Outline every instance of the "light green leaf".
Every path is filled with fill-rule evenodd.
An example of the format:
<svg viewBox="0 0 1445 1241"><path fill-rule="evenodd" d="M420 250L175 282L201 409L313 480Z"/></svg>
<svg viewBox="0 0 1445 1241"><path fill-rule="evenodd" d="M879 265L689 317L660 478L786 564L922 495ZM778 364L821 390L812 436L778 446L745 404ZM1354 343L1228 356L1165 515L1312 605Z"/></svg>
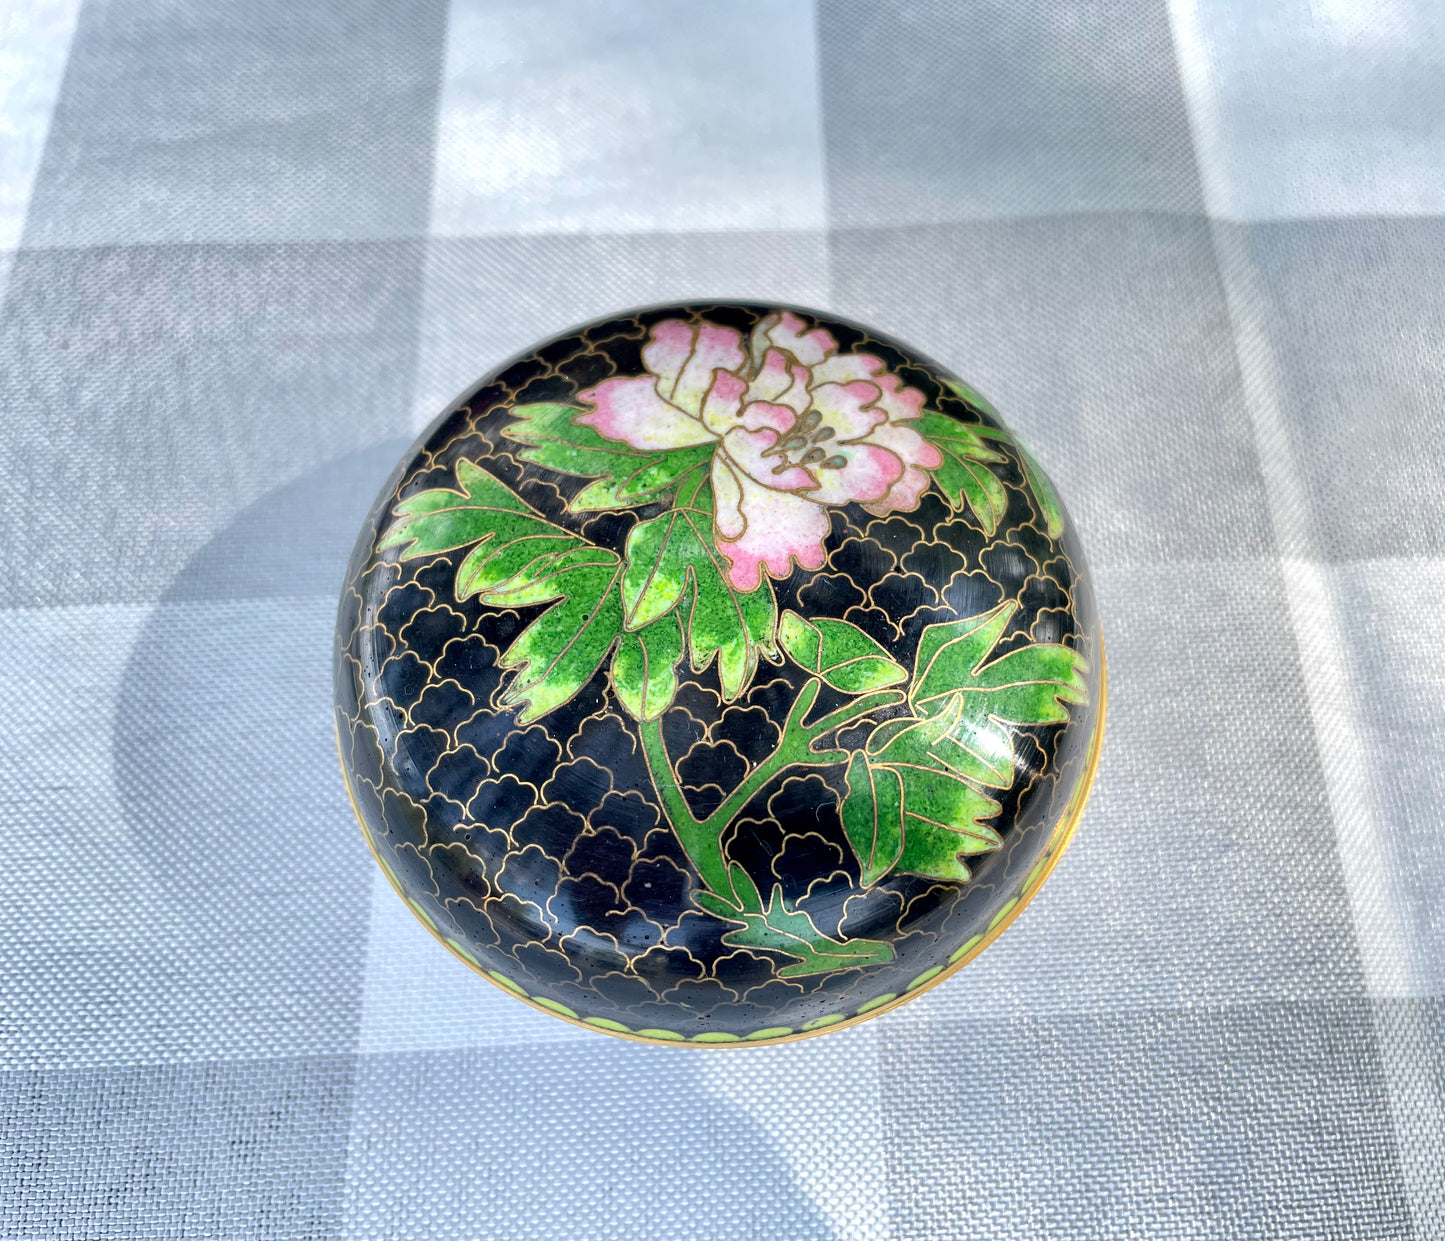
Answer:
<svg viewBox="0 0 1445 1241"><path fill-rule="evenodd" d="M606 439L592 428L572 421L582 412L570 405L546 403L517 406L511 411L515 420L503 432L504 436L528 446L518 454L522 459L568 475L596 478L572 500L568 507L575 512L622 508L653 502L690 472L706 465L715 449L712 444L672 451L645 451Z"/></svg>
<svg viewBox="0 0 1445 1241"><path fill-rule="evenodd" d="M783 900L781 885L774 885L766 909L756 887L740 866L730 870L734 888L745 907L741 911L714 896L704 905L713 913L742 924L741 928L722 935L723 944L774 951L793 957L798 963L779 970L779 977L798 977L887 962L894 959L893 949L886 942L865 940L834 940L822 934L805 912L787 909ZM696 893L694 898L700 900L712 894Z"/></svg>
<svg viewBox="0 0 1445 1241"><path fill-rule="evenodd" d="M937 771L973 780L983 785L998 788L1010 788L1014 777L1012 740L1003 729L990 728L967 736L967 746L959 738L963 701L963 694L954 694L935 715L922 718L907 717L885 723L874 732L868 743L868 754L877 762Z"/></svg>
<svg viewBox="0 0 1445 1241"><path fill-rule="evenodd" d="M898 684L908 679L907 671L896 663L882 646L856 626L846 621L823 618L810 621L789 610L784 612L778 634L780 643L791 658L837 691L856 695Z"/></svg>
<svg viewBox="0 0 1445 1241"><path fill-rule="evenodd" d="M904 830L905 838L916 834L920 825L948 831L954 838L950 844L955 853L974 854L989 851L1001 845L1001 837L982 821L997 816L1001 808L998 802L963 781L935 771L906 767L898 769L903 784Z"/></svg>
<svg viewBox="0 0 1445 1241"><path fill-rule="evenodd" d="M670 615L636 632L625 632L621 635L612 666L613 685L620 701L635 718L646 720L658 719L671 703L677 691L676 667L683 656L683 644L681 628L676 615Z"/></svg>
<svg viewBox="0 0 1445 1241"><path fill-rule="evenodd" d="M673 610L684 595L694 570L700 565L705 573L711 567L708 544L689 510L674 508L653 519L639 523L629 532L625 549L627 563L622 582L625 623L630 630L645 627Z"/></svg>
<svg viewBox="0 0 1445 1241"><path fill-rule="evenodd" d="M1056 539L1061 535L1065 527L1065 518L1062 503L1052 484L1032 453L1019 442L1017 446L1024 466L1024 474L1040 516L1044 520L1049 537Z"/></svg>
<svg viewBox="0 0 1445 1241"><path fill-rule="evenodd" d="M910 696L913 715L881 724L869 738L865 751L850 762L843 820L851 842L864 823L861 759L875 784L879 770L895 772L902 785L902 846L894 866L897 871L966 882L970 872L963 858L998 848L1002 837L986 823L1002 810L989 790L1012 788L1015 775L1011 726L1056 723L1069 719L1066 704L1085 702L1087 663L1077 652L1058 644L1030 644L989 661L1018 606L1013 600L977 617L926 627L920 638ZM866 856L855 842L862 866Z"/></svg>
<svg viewBox="0 0 1445 1241"><path fill-rule="evenodd" d="M979 428L984 437L1010 443L1019 453L1026 482L1040 517L1044 521L1049 537L1057 539L1065 528L1065 518L1062 503L1047 476L1032 453L1010 433L990 427ZM978 391L962 381L950 379L944 382L964 401L1001 422L1002 418L988 400Z"/></svg>
<svg viewBox="0 0 1445 1241"><path fill-rule="evenodd" d="M753 677L759 655L776 656L776 605L770 582L765 578L756 591L745 593L734 590L727 578L727 565L713 544L711 487L701 470L681 484L674 507L656 518L635 525L626 543L627 564L622 581L624 620L628 630L648 626L677 607L686 598L690 600L685 616L692 669L702 672L715 657L725 699L734 699Z"/></svg>
<svg viewBox="0 0 1445 1241"><path fill-rule="evenodd" d="M574 424L573 418L583 412L574 406L554 403L539 403L514 407L510 412L514 420L502 430L505 437L528 446L517 454L522 459L560 472L577 476L589 476L629 474L654 455L607 439L590 426Z"/></svg>
<svg viewBox="0 0 1445 1241"><path fill-rule="evenodd" d="M483 542L495 551L516 540L544 536L568 540L573 547L583 541L546 521L500 481L465 458L456 465L460 490L438 488L420 492L399 503L393 511L399 519L389 528L377 546L379 551L401 546L403 561Z"/></svg>
<svg viewBox="0 0 1445 1241"><path fill-rule="evenodd" d="M901 778L895 768L872 765L861 751L853 755L845 775L849 792L842 805L843 827L860 865L862 882L866 885L875 882L888 872L898 860L903 844L903 791Z"/></svg>
<svg viewBox="0 0 1445 1241"><path fill-rule="evenodd" d="M941 465L934 471L934 479L957 508L966 503L986 533L993 534L1007 507L1007 491L1002 481L989 469L989 464L1007 461L1006 456L990 446L975 427L935 411L925 410L916 427L940 452L943 458Z"/></svg>
<svg viewBox="0 0 1445 1241"><path fill-rule="evenodd" d="M616 586L622 566L615 554L596 547L585 547L548 562L531 580L510 582L507 589L487 593L481 600L494 606L513 607L559 600L518 635L501 657L500 664L518 672L500 699L504 706L526 703L518 721L528 724L569 701L596 673L622 631L622 609Z"/></svg>
<svg viewBox="0 0 1445 1241"><path fill-rule="evenodd" d="M554 604L520 633L498 661L517 672L501 697L502 705L526 704L518 719L527 724L570 700L596 674L621 630L621 604L616 586L622 570L621 558L548 522L498 480L464 458L456 467L460 490L435 488L408 498L393 510L400 519L389 529L378 547L400 547L403 560L474 545L457 571L454 588L459 599L475 595L487 606L502 608Z"/></svg>
<svg viewBox="0 0 1445 1241"><path fill-rule="evenodd" d="M963 858L973 853L983 852L997 847L999 841L987 842L943 828L929 821L912 816L906 822L904 846L896 868L898 872L966 883L972 874Z"/></svg>
<svg viewBox="0 0 1445 1241"><path fill-rule="evenodd" d="M544 564L579 547L579 540L564 531L547 531L521 535L507 542L492 539L473 549L458 568L455 579L455 593L459 599L503 588L507 583L531 570L535 572Z"/></svg>
<svg viewBox="0 0 1445 1241"><path fill-rule="evenodd" d="M956 691L963 694L963 725L967 727L989 719L1020 725L1059 723L1070 719L1064 704L1085 702L1087 689L1083 676L1089 665L1078 652L1061 644L1033 644L1016 649L987 664L983 662L997 644L1019 604L1011 600L978 617L926 627L920 638L915 675L910 697L916 711L929 715Z"/></svg>

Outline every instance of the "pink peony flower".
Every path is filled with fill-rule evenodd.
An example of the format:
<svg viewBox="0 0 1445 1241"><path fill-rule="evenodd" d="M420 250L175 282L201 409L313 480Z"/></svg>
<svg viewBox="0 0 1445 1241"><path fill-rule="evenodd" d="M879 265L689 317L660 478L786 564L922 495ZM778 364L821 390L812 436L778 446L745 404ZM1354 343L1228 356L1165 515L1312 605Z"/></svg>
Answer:
<svg viewBox="0 0 1445 1241"><path fill-rule="evenodd" d="M704 321L695 325L676 319L656 323L642 352L646 375L609 379L579 394L594 409L574 419L609 439L641 449L675 449L717 442L712 465L716 544L730 563L729 579L735 588L748 593L760 585L762 568L780 579L792 571L793 562L811 570L821 568L830 522L825 508L856 501L875 516L915 508L942 456L908 423L922 413L923 393L903 385L879 358L866 354L839 354L832 335L785 310L768 316L756 326L746 349L739 331Z"/></svg>

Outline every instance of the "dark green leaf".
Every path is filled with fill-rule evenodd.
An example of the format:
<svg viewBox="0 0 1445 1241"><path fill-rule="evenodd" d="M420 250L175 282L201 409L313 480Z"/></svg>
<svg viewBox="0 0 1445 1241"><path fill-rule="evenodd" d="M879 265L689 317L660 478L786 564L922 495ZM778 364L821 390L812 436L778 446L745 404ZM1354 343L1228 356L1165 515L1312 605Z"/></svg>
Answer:
<svg viewBox="0 0 1445 1241"><path fill-rule="evenodd" d="M657 719L669 706L677 690L676 667L684 654L681 627L675 615L668 615L640 630L622 633L613 661L612 674L614 688L620 701L635 718L649 720Z"/></svg>
<svg viewBox="0 0 1445 1241"><path fill-rule="evenodd" d="M734 590L726 577L727 565L713 544L711 487L701 470L680 485L674 509L633 527L626 544L627 565L621 585L626 628L639 629L670 613L685 597L691 600L685 616L692 668L700 672L716 657L724 698L734 699L752 678L759 654L776 657L776 606L770 582L765 578L757 590L746 594Z"/></svg>
<svg viewBox="0 0 1445 1241"><path fill-rule="evenodd" d="M845 832L860 864L862 882L866 885L875 882L890 870L898 859L903 843L903 790L900 776L894 768L872 765L862 752L853 755L846 773L848 792L842 806L842 818Z"/></svg>
<svg viewBox="0 0 1445 1241"><path fill-rule="evenodd" d="M742 923L742 927L722 935L722 942L730 946L754 948L778 952L794 958L798 963L779 970L779 977L798 977L891 961L895 958L891 946L880 941L858 940L838 941L822 935L805 912L788 910L784 904L781 885L774 885L766 909L756 887L740 866L731 870L735 890L745 906L741 912L715 897L706 907L729 920Z"/></svg>
<svg viewBox="0 0 1445 1241"><path fill-rule="evenodd" d="M564 404L530 404L516 407L511 411L515 420L502 432L506 437L527 445L519 457L561 473L596 479L571 500L569 508L575 512L628 507L653 502L690 472L708 463L715 447L711 444L671 451L642 451L607 439L592 428L572 421L582 411Z"/></svg>
<svg viewBox="0 0 1445 1241"><path fill-rule="evenodd" d="M857 695L895 685L909 678L906 670L895 662L884 648L855 625L841 620L821 618L810 621L790 610L784 612L778 634L780 643L791 658L831 687L844 693Z"/></svg>

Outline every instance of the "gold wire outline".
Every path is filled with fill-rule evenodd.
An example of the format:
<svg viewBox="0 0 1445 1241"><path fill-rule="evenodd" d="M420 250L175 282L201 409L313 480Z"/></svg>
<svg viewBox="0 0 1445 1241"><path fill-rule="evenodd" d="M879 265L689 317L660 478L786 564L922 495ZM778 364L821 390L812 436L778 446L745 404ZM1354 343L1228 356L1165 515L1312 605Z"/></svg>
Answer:
<svg viewBox="0 0 1445 1241"><path fill-rule="evenodd" d="M799 1041L861 1024L895 1009L943 983L975 959L1001 936L1042 888L1071 843L1093 787L1101 754L1107 708L1107 665L1101 631L1098 639L1100 670L1098 712L1084 776L1073 794L1046 850L1041 872L1033 885L1013 899L1012 908L983 934L978 943L923 984L907 989L891 1001L811 1029L797 1030L775 1037L754 1039L742 1034L726 1041L706 1040L707 1031L702 1040L682 1035L670 1040L611 1029L563 1014L516 989L503 985L453 947L446 936L419 914L377 852L357 804L341 744L338 723L332 718L339 763L353 814L370 853L405 906L449 953L492 986L553 1019L563 1021L588 1031L654 1046L707 1048L775 1046Z"/></svg>

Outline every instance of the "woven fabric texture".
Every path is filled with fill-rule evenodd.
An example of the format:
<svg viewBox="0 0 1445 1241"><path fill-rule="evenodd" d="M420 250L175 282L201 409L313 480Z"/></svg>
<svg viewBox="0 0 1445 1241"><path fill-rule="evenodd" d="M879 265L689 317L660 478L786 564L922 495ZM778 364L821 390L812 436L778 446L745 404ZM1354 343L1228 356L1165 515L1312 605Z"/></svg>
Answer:
<svg viewBox="0 0 1445 1241"><path fill-rule="evenodd" d="M316 1238L535 1241L947 1241L987 1238L1445 1238L1445 648L1437 634L1445 570L1445 9L1435 0L407 0L5 0L0 28L0 1236L18 1238ZM544 1018L473 976L417 926L369 859L335 767L328 648L345 558L366 509L408 440L468 382L539 338L622 306L727 297L795 302L862 320L931 354L988 393L1059 483L1091 557L1110 661L1110 722L1094 795L1072 848L1034 904L977 964L894 1014L797 1046L706 1052L631 1045Z"/></svg>

